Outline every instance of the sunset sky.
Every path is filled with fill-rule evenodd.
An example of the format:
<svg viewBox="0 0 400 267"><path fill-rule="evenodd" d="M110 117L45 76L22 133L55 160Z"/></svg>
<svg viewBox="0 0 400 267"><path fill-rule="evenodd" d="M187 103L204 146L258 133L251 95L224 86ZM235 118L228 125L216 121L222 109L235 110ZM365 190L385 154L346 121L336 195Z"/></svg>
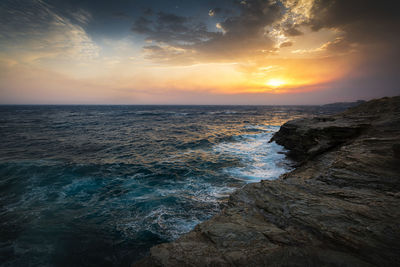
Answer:
<svg viewBox="0 0 400 267"><path fill-rule="evenodd" d="M124 0L105 1L55 0L1 0L0 5L0 104L317 104L400 95L400 21L395 1L347 0L220 0L216 1L196 0L153 1L149 0L128 1Z"/></svg>

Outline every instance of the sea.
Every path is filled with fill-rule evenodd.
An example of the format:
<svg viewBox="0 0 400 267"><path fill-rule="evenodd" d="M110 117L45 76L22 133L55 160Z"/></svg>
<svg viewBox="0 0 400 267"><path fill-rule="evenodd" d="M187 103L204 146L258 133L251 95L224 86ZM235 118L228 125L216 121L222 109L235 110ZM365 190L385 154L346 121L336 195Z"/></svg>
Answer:
<svg viewBox="0 0 400 267"><path fill-rule="evenodd" d="M217 213L226 205L229 194L249 183L276 179L282 174L291 170L294 163L286 158L284 148L273 142L269 143L271 137L285 121L331 112L317 106L110 106L81 105L67 106L5 106L0 106L0 266L127 266L147 255L151 246L161 243L172 241Z"/></svg>

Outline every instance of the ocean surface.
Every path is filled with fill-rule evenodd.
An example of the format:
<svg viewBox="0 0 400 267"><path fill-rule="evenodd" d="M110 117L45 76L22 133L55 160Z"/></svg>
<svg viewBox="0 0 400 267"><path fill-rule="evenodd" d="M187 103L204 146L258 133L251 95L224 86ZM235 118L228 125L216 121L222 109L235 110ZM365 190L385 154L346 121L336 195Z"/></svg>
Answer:
<svg viewBox="0 0 400 267"><path fill-rule="evenodd" d="M268 141L284 122L291 119L310 116L324 112L319 107L285 106L0 106L0 266L128 266L148 253L149 248L156 244L173 240L220 211L229 194L247 183L276 178L291 169L291 162L285 158L282 147Z"/></svg>

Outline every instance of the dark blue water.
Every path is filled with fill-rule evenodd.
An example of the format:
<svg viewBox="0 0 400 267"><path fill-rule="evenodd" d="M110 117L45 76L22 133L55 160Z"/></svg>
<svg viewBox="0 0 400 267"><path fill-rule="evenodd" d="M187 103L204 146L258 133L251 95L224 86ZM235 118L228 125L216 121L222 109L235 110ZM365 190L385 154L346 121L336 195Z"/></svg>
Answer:
<svg viewBox="0 0 400 267"><path fill-rule="evenodd" d="M268 142L273 133L287 120L314 114L319 110L314 107L189 106L0 106L0 264L6 266L126 266L146 255L150 247L159 243L173 240L219 211L228 194L247 183L264 179L274 179L290 168L280 146Z"/></svg>

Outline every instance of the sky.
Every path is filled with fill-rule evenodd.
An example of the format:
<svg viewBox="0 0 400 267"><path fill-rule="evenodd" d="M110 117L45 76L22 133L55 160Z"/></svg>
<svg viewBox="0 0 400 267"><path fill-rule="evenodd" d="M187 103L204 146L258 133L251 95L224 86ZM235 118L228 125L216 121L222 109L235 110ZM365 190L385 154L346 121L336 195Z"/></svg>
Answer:
<svg viewBox="0 0 400 267"><path fill-rule="evenodd" d="M0 104L235 104L251 105L318 104L400 95L400 21L396 1L356 0L161 0L113 0L0 0Z"/></svg>

